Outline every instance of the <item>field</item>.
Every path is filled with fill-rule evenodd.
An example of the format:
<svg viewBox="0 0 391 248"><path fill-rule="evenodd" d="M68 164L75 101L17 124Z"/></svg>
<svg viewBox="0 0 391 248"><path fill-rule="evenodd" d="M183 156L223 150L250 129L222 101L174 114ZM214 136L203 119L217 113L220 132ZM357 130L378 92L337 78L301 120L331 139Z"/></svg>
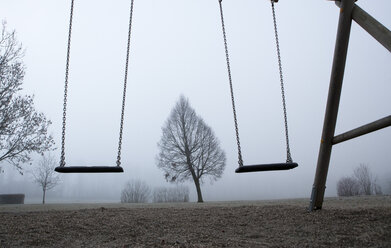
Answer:
<svg viewBox="0 0 391 248"><path fill-rule="evenodd" d="M21 205L0 205L0 247L391 247L391 196L375 196L371 197L331 198L325 199L322 211L307 212L309 199L301 199L270 201L194 203L166 204L73 204Z"/></svg>

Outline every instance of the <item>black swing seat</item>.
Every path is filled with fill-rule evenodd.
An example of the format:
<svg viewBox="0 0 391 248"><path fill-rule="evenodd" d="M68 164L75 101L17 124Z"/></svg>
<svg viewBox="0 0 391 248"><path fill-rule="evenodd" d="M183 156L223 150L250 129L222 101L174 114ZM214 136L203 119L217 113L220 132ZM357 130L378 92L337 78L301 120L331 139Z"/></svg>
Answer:
<svg viewBox="0 0 391 248"><path fill-rule="evenodd" d="M55 171L61 173L121 173L124 171L122 167L118 166L59 166L55 168Z"/></svg>
<svg viewBox="0 0 391 248"><path fill-rule="evenodd" d="M295 168L299 165L298 164L293 162L288 162L290 163L277 163L267 164L247 165L241 166L236 169L235 172L238 173L254 172L267 171L287 170Z"/></svg>

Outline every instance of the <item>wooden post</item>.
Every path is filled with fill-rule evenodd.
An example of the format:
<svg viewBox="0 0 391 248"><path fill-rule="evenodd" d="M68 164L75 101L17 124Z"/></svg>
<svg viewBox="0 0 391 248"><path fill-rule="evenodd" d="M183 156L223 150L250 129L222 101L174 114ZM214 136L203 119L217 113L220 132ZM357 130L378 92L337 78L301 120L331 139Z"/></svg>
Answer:
<svg viewBox="0 0 391 248"><path fill-rule="evenodd" d="M332 147L332 143L335 131L343 79L349 41L352 19L352 12L354 4L354 0L341 0L340 14L339 19L333 62L328 95L321 142L319 152L316 172L311 196L311 200L309 208L310 211L322 208L323 200L325 191L325 187L329 165Z"/></svg>
<svg viewBox="0 0 391 248"><path fill-rule="evenodd" d="M391 31L358 6L354 5L352 13L352 19L358 24L389 51L391 52ZM341 3L336 1L336 5L340 7Z"/></svg>

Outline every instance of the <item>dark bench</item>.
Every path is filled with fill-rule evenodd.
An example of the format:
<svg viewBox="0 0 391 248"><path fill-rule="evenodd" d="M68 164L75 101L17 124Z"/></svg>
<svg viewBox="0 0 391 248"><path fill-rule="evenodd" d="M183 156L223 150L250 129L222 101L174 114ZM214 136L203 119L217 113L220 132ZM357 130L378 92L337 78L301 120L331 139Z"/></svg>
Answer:
<svg viewBox="0 0 391 248"><path fill-rule="evenodd" d="M23 194L0 194L0 204L24 204L25 195Z"/></svg>

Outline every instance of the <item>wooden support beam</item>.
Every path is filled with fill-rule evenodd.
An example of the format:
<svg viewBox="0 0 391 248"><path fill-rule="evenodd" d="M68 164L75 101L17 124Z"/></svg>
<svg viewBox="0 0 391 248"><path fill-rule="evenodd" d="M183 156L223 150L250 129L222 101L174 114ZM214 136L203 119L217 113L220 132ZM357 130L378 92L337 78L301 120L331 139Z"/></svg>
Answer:
<svg viewBox="0 0 391 248"><path fill-rule="evenodd" d="M358 6L355 4L353 8L352 15L352 19L371 35L374 38L381 44L390 52L391 52L391 31L370 15ZM341 2L335 0L335 4L339 7L341 6Z"/></svg>
<svg viewBox="0 0 391 248"><path fill-rule="evenodd" d="M314 182L311 195L311 199L309 209L310 211L322 208L325 190L327 176L331 154L332 146L332 141L334 137L340 99L343 80L349 41L352 19L352 11L354 4L354 0L341 0L341 8L338 25L337 36L335 45L333 62L330 80L328 97L326 107L325 115L317 165Z"/></svg>
<svg viewBox="0 0 391 248"><path fill-rule="evenodd" d="M388 116L378 120L349 131L336 136L333 139L333 145L352 139L369 133L375 131L391 126L391 115Z"/></svg>
<svg viewBox="0 0 391 248"><path fill-rule="evenodd" d="M380 129L391 125L391 117L389 116L379 120L334 137L336 123L338 112L343 79L350 33L352 19L356 22L380 43L391 52L391 32L385 27L355 4L355 0L340 0L334 2L341 9L339 19L332 69L328 96L321 140L315 177L311 195L311 199L309 209L310 211L322 208L331 153L333 145Z"/></svg>

